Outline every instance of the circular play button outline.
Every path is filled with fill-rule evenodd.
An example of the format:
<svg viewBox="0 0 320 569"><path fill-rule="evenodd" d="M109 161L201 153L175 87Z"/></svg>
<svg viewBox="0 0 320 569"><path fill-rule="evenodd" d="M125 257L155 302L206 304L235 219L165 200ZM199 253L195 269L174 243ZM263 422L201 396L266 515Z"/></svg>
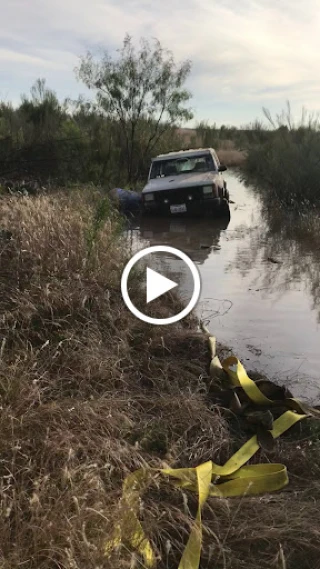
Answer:
<svg viewBox="0 0 320 569"><path fill-rule="evenodd" d="M166 325L176 323L188 315L195 306L199 298L201 290L201 285L200 276L197 267L187 255L178 249L168 246L159 245L148 247L136 253L130 260L124 268L121 279L121 291L123 299L128 309L139 319L147 323L157 325ZM163 252L171 254L179 258L186 263L191 272L193 278L194 286L193 292L190 300L186 307L182 311L175 315L170 317L157 319L146 315L136 308L129 297L127 283L130 272L133 266L141 259L147 255L159 252Z"/></svg>

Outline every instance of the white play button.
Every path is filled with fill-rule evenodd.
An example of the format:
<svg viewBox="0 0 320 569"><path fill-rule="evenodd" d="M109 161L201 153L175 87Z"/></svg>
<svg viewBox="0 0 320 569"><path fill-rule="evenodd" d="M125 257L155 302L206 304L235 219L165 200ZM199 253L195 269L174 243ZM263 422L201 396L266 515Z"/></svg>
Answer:
<svg viewBox="0 0 320 569"><path fill-rule="evenodd" d="M161 245L148 247L136 253L128 262L123 271L121 279L121 290L123 299L126 305L129 309L136 317L145 322L156 325L167 325L177 322L189 314L196 304L199 298L201 286L200 276L197 268L190 258L183 252L175 248L168 246ZM178 263L184 262L185 271L189 271L193 282L193 287L191 298L185 307L178 313L168 317L162 318L156 318L142 312L135 306L130 297L128 287L128 278L133 267L146 256L154 254L156 260L159 254L164 254L178 259ZM146 304L159 297L176 287L181 288L181 283L175 282L152 269L144 266L145 273L146 277L145 281L146 289Z"/></svg>
<svg viewBox="0 0 320 569"><path fill-rule="evenodd" d="M148 267L146 271L146 300L147 304L152 301L179 285L173 281L153 270Z"/></svg>

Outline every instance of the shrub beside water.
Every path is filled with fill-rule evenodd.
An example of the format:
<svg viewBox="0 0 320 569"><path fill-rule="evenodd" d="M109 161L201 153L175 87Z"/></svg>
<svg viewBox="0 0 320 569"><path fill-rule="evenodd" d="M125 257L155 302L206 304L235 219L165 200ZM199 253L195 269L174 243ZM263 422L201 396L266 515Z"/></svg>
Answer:
<svg viewBox="0 0 320 569"><path fill-rule="evenodd" d="M244 169L244 173L250 180L254 179L259 184L263 197L270 203L275 202L284 206L296 208L318 206L320 202L320 126L318 122L310 117L308 121L302 120L298 126L294 125L291 118L287 116L286 123L283 118L278 119L278 128L274 129L266 141L250 147Z"/></svg>

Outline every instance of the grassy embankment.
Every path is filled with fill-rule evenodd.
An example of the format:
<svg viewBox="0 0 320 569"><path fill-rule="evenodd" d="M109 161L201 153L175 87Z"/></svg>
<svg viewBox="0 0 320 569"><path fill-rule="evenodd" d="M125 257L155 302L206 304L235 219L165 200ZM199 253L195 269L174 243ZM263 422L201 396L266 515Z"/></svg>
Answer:
<svg viewBox="0 0 320 569"><path fill-rule="evenodd" d="M0 559L2 569L53 569L126 568L133 561L129 550L123 549L108 562L103 555L103 546L117 518L117 506L124 477L142 465L163 466L193 466L210 459L222 464L249 435L240 431L235 435L227 414L213 402L208 374L209 356L205 339L195 332L195 323L190 317L183 324L159 329L142 323L129 314L121 299L119 287L121 271L127 257L127 250L119 235L119 222L107 207L100 207L84 194L73 193L71 197L60 195L31 198L0 198L2 227L12 231L14 240L0 243L1 276L0 447L1 504L0 515ZM202 568L269 568L305 569L319 567L320 542L319 535L320 462L319 443L316 431L311 432L298 430L295 437L283 437L272 452L259 454L257 460L283 462L289 468L290 484L286 490L270 496L235 499L210 499L203 512L204 532ZM141 518L148 535L162 558L157 567L176 569L195 511L195 497L158 481L141 503ZM163 317L169 309L159 303L154 309Z"/></svg>

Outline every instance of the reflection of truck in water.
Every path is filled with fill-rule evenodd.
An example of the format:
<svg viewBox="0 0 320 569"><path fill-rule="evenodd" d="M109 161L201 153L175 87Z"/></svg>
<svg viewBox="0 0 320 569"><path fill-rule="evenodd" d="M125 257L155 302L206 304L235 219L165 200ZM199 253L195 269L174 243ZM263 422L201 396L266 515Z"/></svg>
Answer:
<svg viewBox="0 0 320 569"><path fill-rule="evenodd" d="M186 218L179 218L177 219L148 216L143 216L140 221L139 234L139 238L146 241L151 245L168 245L184 251L191 259L197 263L202 264L215 249L220 249L220 240L221 232L227 228L229 223L229 219L205 220L198 220Z"/></svg>
<svg viewBox="0 0 320 569"><path fill-rule="evenodd" d="M170 215L201 215L205 214L230 217L229 202L229 193L224 179L221 173L227 169L220 162L216 152L211 147L203 149L187 150L160 155L152 159L148 181L142 192L142 203L143 211L149 213L162 213Z"/></svg>

